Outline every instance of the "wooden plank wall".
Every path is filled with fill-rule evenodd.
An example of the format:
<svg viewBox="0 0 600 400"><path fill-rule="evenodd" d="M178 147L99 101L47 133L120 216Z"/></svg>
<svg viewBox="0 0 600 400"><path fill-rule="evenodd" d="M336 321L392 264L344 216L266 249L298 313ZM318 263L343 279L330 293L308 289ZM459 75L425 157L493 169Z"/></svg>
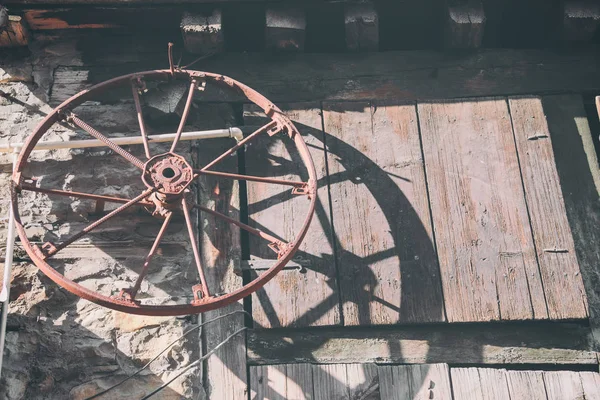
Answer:
<svg viewBox="0 0 600 400"><path fill-rule="evenodd" d="M397 365L351 364L317 365L303 364L289 364L285 365L259 366L250 368L251 383L250 400L277 400L281 399L300 400L308 399L365 400L427 400L431 399L456 400L470 399L493 400L562 400L597 399L600 376L597 372L556 371L523 371L487 368L450 368L447 364ZM302 376L292 372L301 368Z"/></svg>
<svg viewBox="0 0 600 400"><path fill-rule="evenodd" d="M509 98L509 103L515 137L531 222L549 315L550 319L563 319L567 317L583 318L587 317L587 301L580 277L573 237L567 216L552 146L550 133L542 105L542 99L538 97Z"/></svg>
<svg viewBox="0 0 600 400"><path fill-rule="evenodd" d="M385 102L323 102L321 111L323 132L319 132L320 106L313 104L296 104L288 109L307 134L320 177L319 192L320 205L300 257L310 260L306 274L286 270L253 298L253 314L257 326L372 325L414 322L466 322L506 320L583 319L588 315L585 292L566 211L541 98L523 97L421 102L416 105ZM248 185L249 210L252 223L288 239L293 234L295 213L302 213L301 199L262 190L263 185ZM298 168L283 145L270 146L268 155L259 153L260 143L248 152L248 173L290 176L286 168ZM275 253L251 240L251 250L256 256L273 258ZM327 189L331 198L331 212L329 216Z"/></svg>
<svg viewBox="0 0 600 400"><path fill-rule="evenodd" d="M373 325L418 322L466 322L504 320L585 319L588 315L585 292L557 172L550 134L540 97L519 98L515 97L397 104L389 102L332 102L286 105L287 109L306 135L319 173L319 205L311 230L298 256L309 264L304 274L294 270L284 271L252 298L253 316L257 327L280 327L318 325ZM302 213L301 199L283 195L278 188L249 184L248 197L251 223L287 239L297 228L296 213ZM270 146L267 154L260 152L261 142L247 154L248 173L301 177L294 155L282 144ZM263 244L250 239L252 257L274 258L275 254ZM245 122L256 125L265 121L248 108Z"/></svg>
<svg viewBox="0 0 600 400"><path fill-rule="evenodd" d="M340 323L339 296L335 264L333 260L333 242L325 154L320 104L284 104L280 106L294 122L308 145L317 173L318 181L317 206L312 224L295 258L302 263L304 269L283 270L267 285L252 296L252 306L255 326L265 328L318 325L336 325ZM303 222L309 206L306 196L294 196L288 188L275 185L256 184L248 182L248 212L251 225L287 241L293 239ZM277 176L282 179L307 181L308 177L293 143L289 138L281 136L274 140L266 136L248 146L246 154L246 174L258 176ZM276 259L277 255L267 247L268 243L255 237L250 237L250 251L253 258ZM245 124L263 126L267 116L253 107L247 107L244 117ZM253 277L261 271L252 271Z"/></svg>
<svg viewBox="0 0 600 400"><path fill-rule="evenodd" d="M423 322L444 321L444 315L440 279L435 255L415 105L357 103L323 103L323 117L327 143L333 216L344 320L346 325L390 324L401 322Z"/></svg>
<svg viewBox="0 0 600 400"><path fill-rule="evenodd" d="M418 104L427 174L447 312L449 321L486 321L491 320L545 318L547 315L521 181L508 108L504 98L467 101L450 101Z"/></svg>

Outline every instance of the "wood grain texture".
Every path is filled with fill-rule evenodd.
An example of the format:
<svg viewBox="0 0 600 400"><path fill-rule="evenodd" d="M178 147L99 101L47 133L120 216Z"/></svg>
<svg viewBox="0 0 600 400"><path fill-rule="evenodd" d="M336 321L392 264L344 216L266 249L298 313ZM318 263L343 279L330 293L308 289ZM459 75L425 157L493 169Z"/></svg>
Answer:
<svg viewBox="0 0 600 400"><path fill-rule="evenodd" d="M313 389L312 366L309 364L288 364L286 367L286 377L287 381L286 388L286 400L309 400L313 399Z"/></svg>
<svg viewBox="0 0 600 400"><path fill-rule="evenodd" d="M312 366L309 364L288 364L286 365L277 365L250 367L250 400L313 400L313 391Z"/></svg>
<svg viewBox="0 0 600 400"><path fill-rule="evenodd" d="M600 210L598 206L600 199L600 171L594 141L581 96L577 95L555 95L543 97L543 106L552 140L554 156L564 198L567 215L573 236L578 261L586 290L592 331L596 350L600 349L600 293L598 289L600 285L600 247L589 245L600 241Z"/></svg>
<svg viewBox="0 0 600 400"><path fill-rule="evenodd" d="M529 213L549 315L551 319L585 318L588 316L586 296L575 251L575 247L568 220L552 148L551 137L540 98L535 97L509 98L509 104Z"/></svg>
<svg viewBox="0 0 600 400"><path fill-rule="evenodd" d="M484 372L483 378L480 373L485 369L475 368L452 368L450 373L451 375L453 396L457 399L497 400L509 400L505 377L502 372L496 370ZM497 378L490 382L488 378ZM501 391L503 386L507 391ZM501 397L495 397L495 395L501 395ZM485 386L491 384L492 386Z"/></svg>
<svg viewBox="0 0 600 400"><path fill-rule="evenodd" d="M328 365L313 365L314 400L349 400L349 392L347 386L347 381L346 364L332 364Z"/></svg>
<svg viewBox="0 0 600 400"><path fill-rule="evenodd" d="M234 273L234 267L238 265L241 255L240 234L238 228L220 219L201 212L199 221L202 228L199 237L201 259L211 294L229 293L243 286L242 278ZM244 332L232 339L207 360L205 369L207 394L209 399L242 398L247 396L247 382L245 336ZM239 189L238 182L209 176L199 178L198 193L199 204L236 219L239 218ZM211 324L203 332L206 349L211 349L232 333L244 326L244 315L240 313ZM204 108L198 119L203 122L203 129L213 129L233 124L233 114L230 105L212 105ZM203 141L197 152L197 164L203 165L235 144L234 139L214 139L209 141ZM241 301L220 309L205 313L203 318L207 320L234 311L243 311L243 306ZM237 157L228 157L223 163L223 167L230 171L237 171Z"/></svg>
<svg viewBox="0 0 600 400"><path fill-rule="evenodd" d="M548 400L574 400L585 399L581 379L578 372L570 371L551 371L549 372L544 372L544 379Z"/></svg>
<svg viewBox="0 0 600 400"><path fill-rule="evenodd" d="M435 253L416 115L414 104L401 106L358 102L324 103L323 116L327 142L333 217L337 242L337 255L345 325L391 324L401 322L428 322L445 320L437 260Z"/></svg>
<svg viewBox="0 0 600 400"><path fill-rule="evenodd" d="M260 327L277 327L323 325L335 325L340 323L339 300L333 251L332 233L326 173L325 154L321 121L320 108L317 104L284 104L280 105L295 124L308 144L318 177L318 197L316 210L310 227L295 257L304 260L305 271L283 270L270 282L254 294L252 299L253 317L256 325ZM289 242L297 234L308 211L309 201L305 196L293 195L288 187L251 182L247 183L249 224ZM246 173L250 175L276 177L282 179L307 181L308 177L295 147L289 138L280 134L272 138L265 135L259 138L248 147L246 154ZM266 240L250 236L251 257L276 259L277 255L269 248ZM261 126L266 122L265 115L254 108L246 108L244 123ZM252 271L255 275L261 271Z"/></svg>
<svg viewBox="0 0 600 400"><path fill-rule="evenodd" d="M545 400L547 399L543 376L543 371L507 371L506 376L511 400Z"/></svg>
<svg viewBox="0 0 600 400"><path fill-rule="evenodd" d="M547 311L532 239L507 104L503 98L474 100L421 103L418 107L432 213L441 270L446 312L449 321L479 321L547 318Z"/></svg>
<svg viewBox="0 0 600 400"><path fill-rule="evenodd" d="M407 400L452 399L449 370L448 365L444 364L426 364L422 365L400 366L379 366L378 368L380 383L381 399L398 400Z"/></svg>
<svg viewBox="0 0 600 400"><path fill-rule="evenodd" d="M315 328L285 333L267 330L253 330L248 333L248 363L253 364L300 363L304 362L323 363L366 363L375 362L384 364L459 363L466 365L493 364L560 364L564 365L597 364L597 353L591 350L593 343L589 328L573 324L559 324L538 321L530 324L504 324L481 326L476 330L466 329L462 325L393 327L374 335L371 329L329 328L325 330Z"/></svg>
<svg viewBox="0 0 600 400"><path fill-rule="evenodd" d="M587 400L600 400L600 374L596 372L589 372L581 372L579 373L585 398Z"/></svg>
<svg viewBox="0 0 600 400"><path fill-rule="evenodd" d="M352 400L358 399L365 400L380 400L379 378L378 371L378 367L374 364L346 364L346 381L349 393L349 399Z"/></svg>
<svg viewBox="0 0 600 400"><path fill-rule="evenodd" d="M287 399L286 394L286 365L274 365L272 366L268 366L250 367L250 385L251 389L250 396L250 400L282 400Z"/></svg>

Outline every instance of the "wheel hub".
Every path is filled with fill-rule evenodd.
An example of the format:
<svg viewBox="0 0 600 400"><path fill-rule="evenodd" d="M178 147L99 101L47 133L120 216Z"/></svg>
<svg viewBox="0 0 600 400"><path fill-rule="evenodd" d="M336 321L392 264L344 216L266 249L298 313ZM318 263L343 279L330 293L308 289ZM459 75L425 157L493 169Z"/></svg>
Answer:
<svg viewBox="0 0 600 400"><path fill-rule="evenodd" d="M153 157L145 163L142 178L143 182L148 188L155 189L161 194L171 196L176 196L181 194L189 185L193 179L193 169L183 157L173 153L166 153Z"/></svg>

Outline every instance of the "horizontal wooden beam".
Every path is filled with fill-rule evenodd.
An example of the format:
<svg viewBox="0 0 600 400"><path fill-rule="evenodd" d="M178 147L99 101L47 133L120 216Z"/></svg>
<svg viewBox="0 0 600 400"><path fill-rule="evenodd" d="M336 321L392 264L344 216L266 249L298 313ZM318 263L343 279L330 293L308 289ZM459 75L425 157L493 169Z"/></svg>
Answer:
<svg viewBox="0 0 600 400"><path fill-rule="evenodd" d="M399 363L403 364L442 363L468 365L491 364L598 364L598 353L591 350L590 328L575 324L537 323L520 324L434 325L395 327L376 331L366 328L339 328L331 327L326 330L315 328L308 330L251 330L248 335L248 364L278 364L307 362L331 364L342 363Z"/></svg>
<svg viewBox="0 0 600 400"><path fill-rule="evenodd" d="M222 73L240 81L259 91L274 102L289 102L329 100L390 100L400 102L449 98L530 94L600 91L600 75L596 72L600 61L600 53L598 45L561 51L513 50L506 49L484 50L462 55L433 51L401 51L361 54L300 54L271 56L260 53L235 54L224 53L202 61L202 69ZM51 95L73 95L89 85L126 73L147 70L152 61L139 59L140 61L108 66L62 66L56 69L54 77L56 90ZM231 91L221 91L212 84L198 101L238 101L243 99L233 96ZM165 64L165 54L157 54L156 63Z"/></svg>

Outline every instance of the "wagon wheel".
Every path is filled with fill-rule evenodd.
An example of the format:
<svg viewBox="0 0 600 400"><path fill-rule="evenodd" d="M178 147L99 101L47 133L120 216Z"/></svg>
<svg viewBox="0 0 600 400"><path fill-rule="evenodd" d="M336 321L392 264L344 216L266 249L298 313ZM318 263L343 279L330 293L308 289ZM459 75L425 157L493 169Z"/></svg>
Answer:
<svg viewBox="0 0 600 400"><path fill-rule="evenodd" d="M19 156L13 175L12 190L12 204L17 230L23 246L36 265L53 281L76 295L106 307L134 314L167 316L199 313L223 307L255 292L276 275L294 255L306 234L314 212L316 197L316 173L307 146L293 123L273 103L251 88L226 76L198 71L172 69L141 72L115 78L83 91L65 101L46 116L29 137ZM130 199L38 187L34 181L23 174L31 153L38 142L53 124L65 121L80 128L103 143L140 170L140 177L147 188L135 198ZM67 278L50 265L55 255L102 224L133 206L141 206L163 221L136 281L133 286L111 296L107 296L87 288ZM284 241L223 214L193 203L189 186L201 175L209 175L223 178L289 186L294 194L306 197L310 205L302 227L290 241ZM208 84L235 89L262 109L270 120L231 148L199 169L193 169L185 158L177 153L177 147L190 110L194 93ZM277 254L277 261L266 271L234 292L215 294L207 284L189 211L194 208L235 225L267 241L269 246ZM185 220L198 273L198 281L190 284L190 292L194 298L190 303L171 305L150 305L136 298L142 282L146 276L148 268L174 214L182 214ZM30 243L21 221L18 199L22 191L32 191L96 202L96 208L102 209L104 203L115 203L121 205L60 243L47 242L40 246ZM210 169L256 137L265 135L288 135L294 143L301 157L309 177L307 182L243 175L214 171ZM122 86L131 87L147 160L141 160L83 121L75 112L75 108L99 93ZM151 154L142 114L139 96L146 82L154 80L165 81L174 79L188 81L190 86L183 114L169 152L155 155Z"/></svg>

